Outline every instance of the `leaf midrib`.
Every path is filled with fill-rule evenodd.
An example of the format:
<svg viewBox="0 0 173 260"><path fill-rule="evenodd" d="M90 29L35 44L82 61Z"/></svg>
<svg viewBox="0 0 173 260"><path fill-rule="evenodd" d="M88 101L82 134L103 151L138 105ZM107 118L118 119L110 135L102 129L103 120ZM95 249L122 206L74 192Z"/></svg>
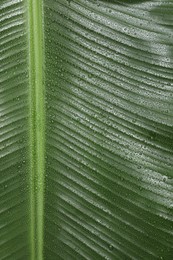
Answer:
<svg viewBox="0 0 173 260"><path fill-rule="evenodd" d="M44 217L43 219L44 203L44 175L45 143L45 119L44 96L43 66L44 62L43 21L43 5L42 0L27 0L28 9L29 45L29 101L30 111L29 122L30 136L29 140L30 168L30 208L31 206L30 215L30 229L31 259L34 260L43 260L43 225Z"/></svg>

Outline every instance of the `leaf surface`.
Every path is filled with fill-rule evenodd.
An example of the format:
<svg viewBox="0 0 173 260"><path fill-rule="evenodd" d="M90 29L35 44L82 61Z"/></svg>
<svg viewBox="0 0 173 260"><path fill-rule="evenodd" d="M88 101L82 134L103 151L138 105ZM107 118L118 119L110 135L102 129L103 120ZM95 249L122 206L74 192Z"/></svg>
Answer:
<svg viewBox="0 0 173 260"><path fill-rule="evenodd" d="M58 260L85 259L138 260L173 259L173 106L172 98L173 78L173 18L173 1L164 0L132 1L100 0L45 0L39 1L27 0L1 0L0 5L0 111L1 115L0 136L0 259Z"/></svg>

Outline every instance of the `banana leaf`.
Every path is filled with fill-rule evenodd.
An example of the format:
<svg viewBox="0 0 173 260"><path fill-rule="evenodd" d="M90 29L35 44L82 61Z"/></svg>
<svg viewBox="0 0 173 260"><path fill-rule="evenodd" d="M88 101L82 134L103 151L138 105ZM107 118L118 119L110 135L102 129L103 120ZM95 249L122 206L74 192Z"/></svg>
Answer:
<svg viewBox="0 0 173 260"><path fill-rule="evenodd" d="M173 254L173 39L173 0L13 0L0 0L0 7L0 222L0 260L98 260L104 259L111 260L173 260Z"/></svg>

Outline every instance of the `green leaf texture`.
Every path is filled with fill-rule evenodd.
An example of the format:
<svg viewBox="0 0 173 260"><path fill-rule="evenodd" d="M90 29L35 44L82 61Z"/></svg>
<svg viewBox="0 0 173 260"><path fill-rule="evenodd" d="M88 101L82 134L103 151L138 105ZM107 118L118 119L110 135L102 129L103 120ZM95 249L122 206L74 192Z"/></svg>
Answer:
<svg viewBox="0 0 173 260"><path fill-rule="evenodd" d="M0 166L0 260L102 260L173 260L173 74L173 0L167 0L51 0L0 0Z"/></svg>

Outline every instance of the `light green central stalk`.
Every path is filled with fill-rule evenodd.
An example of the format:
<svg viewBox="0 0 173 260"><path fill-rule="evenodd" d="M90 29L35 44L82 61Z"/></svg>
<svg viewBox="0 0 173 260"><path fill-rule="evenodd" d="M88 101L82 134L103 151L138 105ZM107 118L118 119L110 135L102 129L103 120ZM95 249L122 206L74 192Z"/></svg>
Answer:
<svg viewBox="0 0 173 260"><path fill-rule="evenodd" d="M44 197L44 178L45 140L45 119L44 96L43 66L44 62L43 53L43 11L42 0L28 0L29 7L28 10L29 34L29 69L30 91L30 98L29 102L30 106L30 122L29 120L30 128L30 169L31 173L30 184L31 190L30 192L31 212L31 260L43 260L43 229Z"/></svg>

